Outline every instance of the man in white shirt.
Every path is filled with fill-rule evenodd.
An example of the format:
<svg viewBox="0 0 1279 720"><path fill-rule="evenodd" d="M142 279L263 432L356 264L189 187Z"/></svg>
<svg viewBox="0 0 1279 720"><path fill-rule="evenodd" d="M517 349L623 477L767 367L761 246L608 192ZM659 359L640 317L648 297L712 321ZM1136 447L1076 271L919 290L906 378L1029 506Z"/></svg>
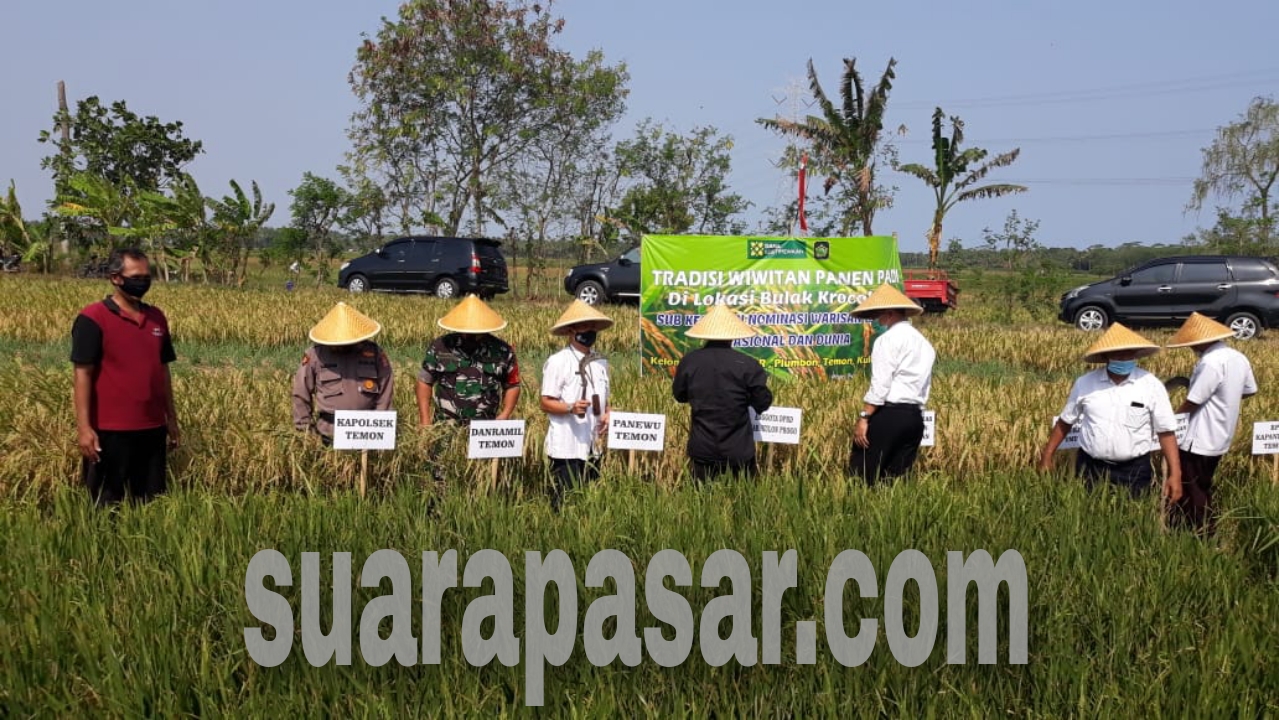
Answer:
<svg viewBox="0 0 1279 720"><path fill-rule="evenodd" d="M1256 394L1258 388L1250 363L1242 353L1226 345L1224 341L1234 335L1226 326L1198 313L1192 314L1165 347L1172 348L1189 347L1199 359L1192 372L1187 396L1176 412L1189 414L1187 429L1179 445L1184 492L1172 515L1173 524L1211 535L1215 532L1215 509L1212 504L1213 480L1220 459L1230 448L1237 429L1242 399Z"/></svg>
<svg viewBox="0 0 1279 720"><path fill-rule="evenodd" d="M579 483L590 482L598 476L598 466L609 417L609 376L607 359L592 350L598 332L611 326L614 322L583 301L575 300L552 328L552 334L572 338L566 347L548 358L543 367L540 407L548 415L549 425L544 448L551 463L552 507L558 513L565 492Z"/></svg>
<svg viewBox="0 0 1279 720"><path fill-rule="evenodd" d="M869 319L885 330L874 340L871 355L871 381L858 422L855 427L848 472L873 484L881 480L890 480L906 474L914 464L924 432L923 409L929 397L932 370L937 355L930 343L907 319L922 314L923 309L890 284L883 284L853 311L854 316Z"/></svg>
<svg viewBox="0 0 1279 720"><path fill-rule="evenodd" d="M1159 347L1116 322L1083 356L1086 363L1103 363L1102 367L1087 373L1076 380L1041 455L1039 468L1045 471L1051 468L1055 452L1072 427L1079 427L1079 447L1074 472L1084 478L1090 488L1100 479L1127 488L1135 498L1151 487L1153 475L1151 453L1160 448L1168 462L1168 473L1162 492L1174 504L1182 495L1181 473L1175 436L1176 421L1166 389L1156 376L1136 367L1138 359L1158 353Z"/></svg>

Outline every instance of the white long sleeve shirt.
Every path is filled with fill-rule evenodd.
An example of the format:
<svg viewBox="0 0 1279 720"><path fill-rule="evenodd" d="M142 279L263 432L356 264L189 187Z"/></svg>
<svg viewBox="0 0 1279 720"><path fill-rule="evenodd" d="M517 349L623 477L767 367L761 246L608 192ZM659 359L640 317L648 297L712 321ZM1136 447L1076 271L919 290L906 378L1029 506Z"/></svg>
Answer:
<svg viewBox="0 0 1279 720"><path fill-rule="evenodd" d="M875 339L871 354L871 384L864 398L864 403L878 406L888 403L914 404L924 406L929 398L932 371L936 356L935 350L925 337L905 319L894 324Z"/></svg>
<svg viewBox="0 0 1279 720"><path fill-rule="evenodd" d="M1229 450L1237 428L1242 397L1257 393L1257 384L1249 361L1243 354L1219 341L1206 350L1193 370L1186 399L1200 406L1189 418L1187 429L1180 444L1181 449L1203 456L1221 456Z"/></svg>
<svg viewBox="0 0 1279 720"><path fill-rule="evenodd" d="M1078 378L1072 387L1065 405L1059 416L1060 421L1078 428L1080 450L1093 458L1110 462L1122 462L1148 455L1158 448L1157 433L1175 432L1177 423L1167 391L1156 376L1138 367L1118 385L1113 382L1103 366Z"/></svg>

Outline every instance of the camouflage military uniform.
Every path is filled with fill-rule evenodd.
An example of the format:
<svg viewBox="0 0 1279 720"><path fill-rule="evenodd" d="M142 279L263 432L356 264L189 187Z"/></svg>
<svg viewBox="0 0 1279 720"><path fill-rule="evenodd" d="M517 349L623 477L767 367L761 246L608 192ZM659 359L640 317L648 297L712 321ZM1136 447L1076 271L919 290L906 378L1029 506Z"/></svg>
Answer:
<svg viewBox="0 0 1279 720"><path fill-rule="evenodd" d="M388 410L392 408L393 386L393 371L388 358L376 343L366 340L347 351L329 346L314 345L306 351L294 379L292 395L293 419L295 428L302 431L313 429L328 441L332 438L335 410Z"/></svg>
<svg viewBox="0 0 1279 720"><path fill-rule="evenodd" d="M491 335L471 335L476 344L473 348L464 347L463 340L469 336L459 333L449 333L435 340L428 349L417 377L420 382L433 386L433 399L437 419L465 425L472 419L490 420L495 418L501 410L505 391L520 384L518 364L514 350L509 344Z"/></svg>

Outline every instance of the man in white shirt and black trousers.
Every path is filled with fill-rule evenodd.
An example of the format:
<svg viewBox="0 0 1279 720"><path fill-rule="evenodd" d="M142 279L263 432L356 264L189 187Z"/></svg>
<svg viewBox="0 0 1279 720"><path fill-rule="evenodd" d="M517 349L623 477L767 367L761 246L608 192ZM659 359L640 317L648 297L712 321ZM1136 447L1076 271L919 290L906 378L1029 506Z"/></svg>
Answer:
<svg viewBox="0 0 1279 720"><path fill-rule="evenodd" d="M1151 454L1160 448L1168 464L1168 475L1163 484L1163 495L1174 504L1182 495L1181 473L1175 432L1177 424L1166 389L1156 376L1136 366L1137 360L1157 353L1160 347L1116 322L1083 354L1085 362L1103 364L1076 380L1040 457L1040 471L1050 470L1056 450L1073 426L1079 428L1079 446L1075 469L1090 488L1100 479L1129 490L1134 499L1151 488L1153 477Z"/></svg>
<svg viewBox="0 0 1279 720"><path fill-rule="evenodd" d="M1190 347L1198 358L1191 375L1187 396L1176 412L1189 414L1188 427L1179 445L1184 494L1172 511L1172 524L1210 535L1215 533L1215 509L1212 502L1213 480L1220 459L1230 448L1236 432L1243 398L1254 396L1259 391L1251 365L1246 356L1224 343L1235 334L1228 327L1198 313L1192 314L1165 347L1170 348Z"/></svg>
<svg viewBox="0 0 1279 720"><path fill-rule="evenodd" d="M551 464L552 508L558 513L565 492L577 484L590 482L598 476L598 464L609 419L609 373L607 359L592 350L598 332L611 326L613 321L580 300L575 300L552 328L552 334L571 338L568 346L548 358L543 367L540 406L550 420L544 447Z"/></svg>
<svg viewBox="0 0 1279 720"><path fill-rule="evenodd" d="M922 314L923 309L887 282L877 289L852 312L854 316L870 319L885 330L874 340L871 355L871 380L854 433L848 471L850 475L863 478L870 484L894 479L907 473L915 462L924 432L923 409L929 397L932 371L936 357L934 348L907 318Z"/></svg>

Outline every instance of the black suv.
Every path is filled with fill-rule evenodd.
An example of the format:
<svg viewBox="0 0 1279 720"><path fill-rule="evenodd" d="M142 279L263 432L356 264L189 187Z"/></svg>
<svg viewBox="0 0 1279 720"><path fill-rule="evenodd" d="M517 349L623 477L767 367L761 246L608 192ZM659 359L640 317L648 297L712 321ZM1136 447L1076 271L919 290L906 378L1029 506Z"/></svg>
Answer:
<svg viewBox="0 0 1279 720"><path fill-rule="evenodd" d="M432 293L441 298L451 298L472 293L486 299L508 291L507 267L498 242L493 240L445 237L413 236L392 240L379 249L343 264L338 276L338 286L354 292L375 291Z"/></svg>
<svg viewBox="0 0 1279 720"><path fill-rule="evenodd" d="M1181 323L1194 311L1228 324L1238 339L1252 339L1264 328L1279 327L1279 268L1272 260L1245 256L1182 256L1155 259L1111 279L1072 289L1061 297L1059 319L1088 331L1098 330L1116 321L1131 326L1169 326Z"/></svg>
<svg viewBox="0 0 1279 720"><path fill-rule="evenodd" d="M615 259L607 262L586 264L573 267L567 273L563 283L566 292L577 297L587 304L594 305L602 301L617 301L623 298L638 299L640 291L640 247L636 245Z"/></svg>

